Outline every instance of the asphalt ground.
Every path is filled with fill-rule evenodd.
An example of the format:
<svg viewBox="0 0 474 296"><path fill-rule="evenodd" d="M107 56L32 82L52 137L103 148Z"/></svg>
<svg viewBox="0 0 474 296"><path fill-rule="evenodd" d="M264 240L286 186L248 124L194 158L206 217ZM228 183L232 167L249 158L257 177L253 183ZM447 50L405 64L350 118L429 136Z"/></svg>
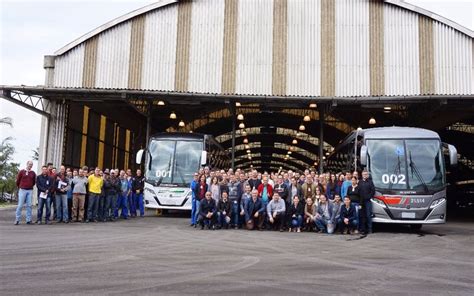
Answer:
<svg viewBox="0 0 474 296"><path fill-rule="evenodd" d="M330 235L311 233L284 233L268 231L224 230L213 231L196 229L188 226L188 219L180 215L157 217L149 210L146 217L107 223L35 225L13 225L14 209L0 209L0 295L221 295L317 295L324 294L355 295L473 295L474 287L474 221L470 219L449 222L443 225L424 226L421 231L415 232L404 226L383 226L375 233L366 237L358 235Z"/></svg>

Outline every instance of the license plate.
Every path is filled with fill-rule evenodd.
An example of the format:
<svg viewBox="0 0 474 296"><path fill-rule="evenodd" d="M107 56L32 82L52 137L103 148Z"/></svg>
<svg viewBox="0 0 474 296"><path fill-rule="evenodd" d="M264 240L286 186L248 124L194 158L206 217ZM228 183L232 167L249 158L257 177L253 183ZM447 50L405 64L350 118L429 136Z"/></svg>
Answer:
<svg viewBox="0 0 474 296"><path fill-rule="evenodd" d="M402 218L413 219L416 217L415 213L413 212L402 212L401 215Z"/></svg>

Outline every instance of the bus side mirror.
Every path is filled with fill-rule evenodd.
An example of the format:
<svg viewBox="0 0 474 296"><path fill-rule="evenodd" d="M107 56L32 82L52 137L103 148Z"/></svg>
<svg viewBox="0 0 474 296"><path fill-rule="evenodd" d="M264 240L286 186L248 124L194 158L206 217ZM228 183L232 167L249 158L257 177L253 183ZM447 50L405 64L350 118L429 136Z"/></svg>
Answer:
<svg viewBox="0 0 474 296"><path fill-rule="evenodd" d="M207 164L207 151L202 151L201 158L201 165L203 166Z"/></svg>
<svg viewBox="0 0 474 296"><path fill-rule="evenodd" d="M450 161L450 165L453 166L457 165L457 149L452 145L448 144L449 156Z"/></svg>
<svg viewBox="0 0 474 296"><path fill-rule="evenodd" d="M367 147L366 145L362 145L362 147L360 149L360 161L361 165L362 165L366 166L367 164Z"/></svg>
<svg viewBox="0 0 474 296"><path fill-rule="evenodd" d="M144 150L142 149L141 149L137 152L136 157L136 164L141 164L143 157Z"/></svg>

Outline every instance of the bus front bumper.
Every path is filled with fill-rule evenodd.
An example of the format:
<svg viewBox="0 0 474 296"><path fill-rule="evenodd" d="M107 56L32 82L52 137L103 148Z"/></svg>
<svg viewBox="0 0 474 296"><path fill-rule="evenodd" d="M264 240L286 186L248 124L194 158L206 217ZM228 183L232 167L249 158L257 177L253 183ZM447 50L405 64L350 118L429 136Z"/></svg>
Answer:
<svg viewBox="0 0 474 296"><path fill-rule="evenodd" d="M447 204L445 198L444 200L432 208L412 209L408 210L399 208L390 208L384 207L379 204L372 202L372 222L379 223L406 224L442 224L446 223L446 210ZM394 219L389 215L387 211L393 214L402 212L404 211L414 213L412 212L416 212L418 217L420 215L424 218L412 219Z"/></svg>

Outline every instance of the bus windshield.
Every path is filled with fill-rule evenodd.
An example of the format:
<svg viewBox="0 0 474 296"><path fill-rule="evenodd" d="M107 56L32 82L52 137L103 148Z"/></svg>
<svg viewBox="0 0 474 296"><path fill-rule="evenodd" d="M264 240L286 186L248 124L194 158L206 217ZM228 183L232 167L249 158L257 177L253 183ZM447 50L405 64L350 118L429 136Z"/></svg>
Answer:
<svg viewBox="0 0 474 296"><path fill-rule="evenodd" d="M369 159L369 168L375 187L379 189L390 190L412 190L421 193L425 193L442 188L445 184L443 161L439 140L433 139L393 139L375 140L368 139L367 143Z"/></svg>
<svg viewBox="0 0 474 296"><path fill-rule="evenodd" d="M203 149L203 145L202 141L186 141L163 139L164 140L151 139L149 146L149 156L146 168L146 178L147 182L157 185L164 184L176 184L185 185L189 184L193 177L194 172L198 170L200 166L201 153Z"/></svg>

